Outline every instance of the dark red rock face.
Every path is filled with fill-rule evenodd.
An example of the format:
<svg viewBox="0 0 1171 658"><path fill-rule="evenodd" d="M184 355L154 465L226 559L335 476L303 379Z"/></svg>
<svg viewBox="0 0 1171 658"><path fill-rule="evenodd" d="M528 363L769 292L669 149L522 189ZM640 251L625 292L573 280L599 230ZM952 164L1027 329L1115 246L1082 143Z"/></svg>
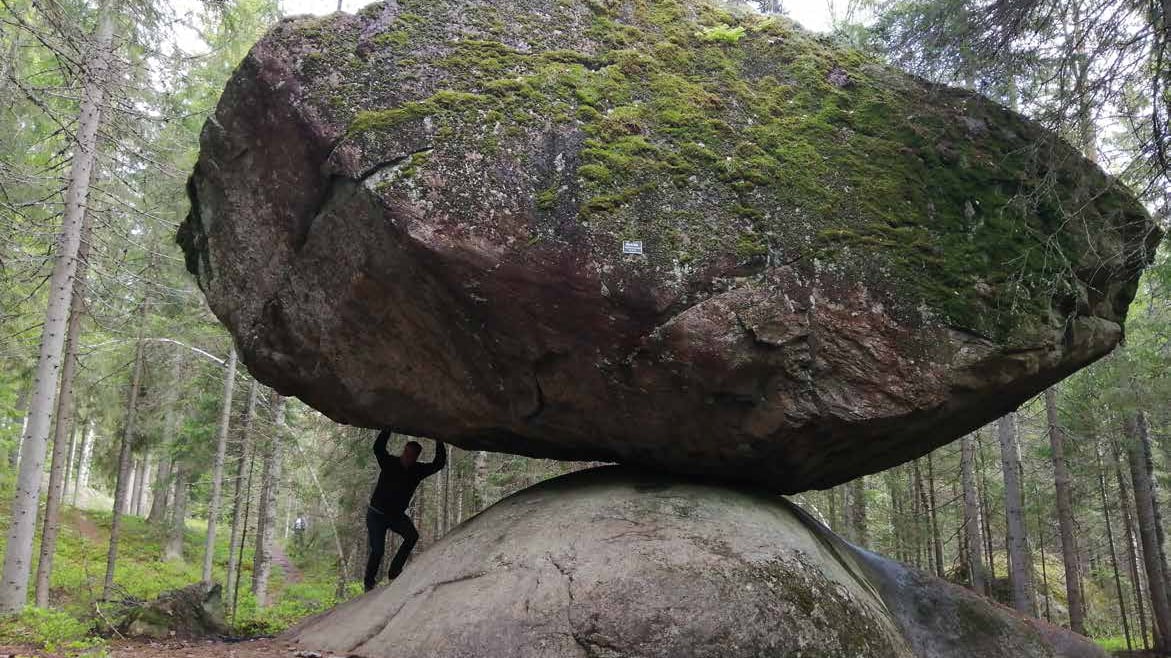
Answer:
<svg viewBox="0 0 1171 658"><path fill-rule="evenodd" d="M760 484L783 493L825 487L917 457L987 422L1111 350L1120 340L1127 307L1159 236L1140 205L1088 162L1029 122L978 96L930 85L826 46L783 22L728 16L699 4L662 18L668 0L597 3L392 0L350 15L284 21L256 46L235 73L201 138L201 154L189 187L193 209L179 236L212 309L235 336L244 361L256 378L342 422L446 440L462 447L561 459L616 461ZM694 108L657 98L704 88L699 118L674 115ZM813 125L797 103L835 110L830 123ZM1045 158L1007 165L1026 146ZM716 21L745 28L742 37L725 37ZM701 124L711 137L685 134Z"/></svg>

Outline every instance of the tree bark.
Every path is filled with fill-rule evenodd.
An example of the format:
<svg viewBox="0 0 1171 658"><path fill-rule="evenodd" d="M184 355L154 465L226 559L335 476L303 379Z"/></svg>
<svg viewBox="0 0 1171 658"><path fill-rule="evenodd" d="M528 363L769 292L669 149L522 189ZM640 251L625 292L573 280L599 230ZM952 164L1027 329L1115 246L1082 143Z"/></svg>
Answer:
<svg viewBox="0 0 1171 658"><path fill-rule="evenodd" d="M136 513L137 505L142 493L142 487L145 464L144 455L132 459L131 471L132 475L129 493L127 497L127 503L124 509L124 513L133 517Z"/></svg>
<svg viewBox="0 0 1171 658"><path fill-rule="evenodd" d="M865 495L865 476L860 476L847 485L850 496L849 507L850 522L852 533L852 539L856 545L866 548L868 544L867 502Z"/></svg>
<svg viewBox="0 0 1171 658"><path fill-rule="evenodd" d="M150 488L152 484L151 479L152 470L150 466L150 455L148 453L143 455L139 477L142 483L141 488L138 488L132 507L132 515L139 517L145 517L146 512L145 503Z"/></svg>
<svg viewBox="0 0 1171 658"><path fill-rule="evenodd" d="M165 521L167 510L167 503L169 491L173 483L170 476L172 467L172 461L170 455L170 448L171 428L173 424L172 412L169 408L164 423L163 453L158 457L152 490L152 497L151 507L148 517L148 524L157 525Z"/></svg>
<svg viewBox="0 0 1171 658"><path fill-rule="evenodd" d="M248 521L247 502L251 494L251 464L253 452L253 444L251 433L254 420L259 387L258 381L252 380L249 390L248 404L241 435L241 455L237 466L233 497L233 508L231 530L229 542L229 558L226 581L226 592L236 593L239 576L240 557L239 553L243 542L243 533ZM229 599L230 603L229 608L234 608L234 596Z"/></svg>
<svg viewBox="0 0 1171 658"><path fill-rule="evenodd" d="M177 409L178 401L176 392L183 374L182 370L183 360L179 354L173 354L171 362L171 374L165 399L166 408L162 430L163 434L154 483L151 508L148 518L148 523L153 526L163 525L167 518L168 504L174 485L173 473L175 469L172 456L174 439L177 422Z"/></svg>
<svg viewBox="0 0 1171 658"><path fill-rule="evenodd" d="M1042 582L1042 601L1044 605L1043 613L1045 621L1052 623L1051 607L1049 594L1052 590L1049 584L1047 562L1045 550L1045 524L1039 506L1035 510L1037 518L1037 542ZM1035 499L1040 499L1039 488L1034 480L1032 494Z"/></svg>
<svg viewBox="0 0 1171 658"><path fill-rule="evenodd" d="M64 473L64 479L62 485L62 502L64 502L65 497L70 495L71 489L70 490L71 483L76 482L76 472L78 451L77 438L82 432L79 428L84 426L84 419L80 423L76 418L72 418L69 442ZM75 406L75 416L76 414L76 404Z"/></svg>
<svg viewBox="0 0 1171 658"><path fill-rule="evenodd" d="M1113 464L1119 492L1120 511L1123 521L1127 552L1128 565L1135 597L1137 615L1144 649L1150 649L1146 617L1146 607L1144 603L1143 584L1137 545L1137 534L1134 527L1134 516L1130 506L1131 494L1121 464L1121 457L1117 443L1112 439L1111 443Z"/></svg>
<svg viewBox="0 0 1171 658"><path fill-rule="evenodd" d="M1103 514L1107 536L1113 575L1119 607L1121 621L1123 625L1124 635L1128 651L1133 650L1132 640L1123 587L1121 581L1118 559L1109 510L1110 508L1106 490L1105 473L1102 457L1102 447L1100 443L1095 446L1098 482Z"/></svg>
<svg viewBox="0 0 1171 658"><path fill-rule="evenodd" d="M274 433L267 446L264 461L258 518L258 525L254 558L252 590L258 608L268 607L268 583L271 567L277 520L277 499L280 477L282 449L281 443L286 436L285 416L287 399L273 392L274 420Z"/></svg>
<svg viewBox="0 0 1171 658"><path fill-rule="evenodd" d="M113 13L103 7L95 38L95 47L87 69L61 230L58 236L38 359L25 429L22 433L18 476L12 501L4 562L0 577L0 614L16 614L26 605L41 483L52 410L55 402L69 312L71 305L81 239L82 226L96 152L98 127L100 122L106 74L111 56Z"/></svg>
<svg viewBox="0 0 1171 658"><path fill-rule="evenodd" d="M488 502L487 486L488 476L488 453L484 451L476 451L473 460L473 514L480 512L487 506Z"/></svg>
<svg viewBox="0 0 1171 658"><path fill-rule="evenodd" d="M972 589L981 594L987 593L982 552L979 512L979 503L974 470L976 445L972 435L965 435L961 441L961 474L964 504L964 533L969 581Z"/></svg>
<svg viewBox="0 0 1171 658"><path fill-rule="evenodd" d="M451 511L454 500L451 492L452 488L452 474L456 468L457 460L457 451L454 447L450 449L451 457L447 466L443 472L444 481L443 518L445 532L450 531L452 516Z"/></svg>
<svg viewBox="0 0 1171 658"><path fill-rule="evenodd" d="M984 541L986 564L988 569L989 585L996 580L996 574L995 555L992 537L992 509L988 495L989 490L984 452L982 446L981 435L978 431L975 435L976 459L979 481L980 515Z"/></svg>
<svg viewBox="0 0 1171 658"><path fill-rule="evenodd" d="M926 499L920 465L920 459L916 459L911 462L912 470L909 493L912 501L912 513L914 545L915 566L922 569L924 564L927 564L927 571L934 571L933 559L930 550L923 550L926 546L925 538L928 533L924 531L927 508Z"/></svg>
<svg viewBox="0 0 1171 658"><path fill-rule="evenodd" d="M887 470L884 475L890 501L889 511L890 515L889 523L892 530L892 549L898 561L909 562L903 547L905 543L905 535L903 531L901 498L898 493L898 484L897 482L900 468L896 467Z"/></svg>
<svg viewBox="0 0 1171 658"><path fill-rule="evenodd" d="M443 535L444 529L442 524L443 487L443 480L442 476L432 477L434 484L435 495L434 514L433 520L434 524L434 531L433 535L436 540Z"/></svg>
<svg viewBox="0 0 1171 658"><path fill-rule="evenodd" d="M998 420L998 431L1000 443L1005 494L1005 507L1007 523L1007 543L1014 608L1024 614L1036 616L1036 602L1032 576L1032 568L1023 508L1020 459L1015 426L1015 414L1010 413Z"/></svg>
<svg viewBox="0 0 1171 658"><path fill-rule="evenodd" d="M1064 454L1065 432L1058 422L1057 404L1055 387L1051 387L1044 392L1054 475L1057 512L1065 576L1065 582L1071 631L1085 635L1084 612L1081 594L1079 565L1075 537L1070 478Z"/></svg>
<svg viewBox="0 0 1171 658"><path fill-rule="evenodd" d="M88 420L82 433L82 443L79 450L77 469L72 497L72 504L76 507L79 501L80 491L88 487L88 483L92 461L93 439L93 420Z"/></svg>
<svg viewBox="0 0 1171 658"><path fill-rule="evenodd" d="M189 467L179 461L175 466L174 488L175 494L166 544L164 550L164 560L184 560L183 552L186 526L185 525L187 506L189 495Z"/></svg>
<svg viewBox="0 0 1171 658"><path fill-rule="evenodd" d="M932 452L926 455L927 471L927 485L929 509L929 518L936 569L936 575L942 579L946 578L943 563L943 554L942 539L938 523L937 504L935 488L935 483Z"/></svg>
<svg viewBox="0 0 1171 658"><path fill-rule="evenodd" d="M92 218L90 212L84 212L74 290L70 306L70 314L65 343L65 356L57 399L56 420L47 497L36 580L35 599L37 607L47 607L52 569L60 523L60 510L66 487L68 452L68 437L74 434L74 416L73 385L77 367L81 319L84 313L82 301L84 293L89 247L89 237Z"/></svg>
<svg viewBox="0 0 1171 658"><path fill-rule="evenodd" d="M1149 436L1144 415L1140 412L1125 417L1124 425L1128 440L1127 451L1134 491L1136 515L1144 565L1146 570L1152 615L1157 633L1155 651L1166 651L1171 637L1171 607L1168 600L1166 569L1161 556L1161 548L1158 533L1158 515L1155 483L1153 478Z"/></svg>
<svg viewBox="0 0 1171 658"><path fill-rule="evenodd" d="M202 577L202 581L207 584L211 583L213 562L215 549L216 531L220 508L224 463L229 429L237 361L237 355L234 345L230 349L223 385L223 397L216 451L213 464L212 491L208 509L208 526L205 544Z"/></svg>
<svg viewBox="0 0 1171 658"><path fill-rule="evenodd" d="M138 337L125 419L120 444L117 477L113 505L113 510L106 569L102 598L107 601L112 596L122 518L123 506L127 493L131 452L137 417L137 402L144 363L145 342L143 338L145 328L149 298L145 298L140 306Z"/></svg>

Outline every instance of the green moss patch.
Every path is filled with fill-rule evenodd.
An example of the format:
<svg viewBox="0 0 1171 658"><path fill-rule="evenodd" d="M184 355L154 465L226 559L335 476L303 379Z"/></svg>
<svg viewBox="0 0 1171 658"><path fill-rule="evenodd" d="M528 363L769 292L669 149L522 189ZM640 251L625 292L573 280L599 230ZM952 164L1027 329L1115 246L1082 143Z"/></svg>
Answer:
<svg viewBox="0 0 1171 658"><path fill-rule="evenodd" d="M328 35L317 23L300 28L331 50L326 68L355 70L351 86L337 89L350 136L390 133L432 117L437 155L421 167L442 166L444 150L509 156L534 169L540 147L534 137L555 129L582 134L570 204L559 204L550 177L534 174L530 192L533 211L576 210L576 218L596 234L638 237L654 247L650 265L664 268L734 260L796 263L835 271L842 281L856 281L914 316L925 315L993 337L1022 343L1050 324L1045 310L1074 303L1078 255L1087 249L1083 232L1065 229L1073 220L1089 226L1120 225L1143 212L1126 193L1069 150L1017 115L973 94L937 87L884 67L859 52L839 50L784 19L734 14L718 6L677 0L591 1L585 4L526 0L508 6L484 3L460 17L471 26L454 29L447 4L402 0L397 21L368 41L383 50L357 57L357 38ZM395 99L378 110L378 98Z"/></svg>

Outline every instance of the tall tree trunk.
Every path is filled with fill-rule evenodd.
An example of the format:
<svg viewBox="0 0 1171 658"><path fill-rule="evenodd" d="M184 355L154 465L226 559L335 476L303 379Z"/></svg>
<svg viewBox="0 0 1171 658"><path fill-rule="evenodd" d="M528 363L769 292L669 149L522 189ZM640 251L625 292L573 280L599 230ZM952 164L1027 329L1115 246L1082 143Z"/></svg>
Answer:
<svg viewBox="0 0 1171 658"><path fill-rule="evenodd" d="M237 361L237 355L234 345L230 349L223 386L223 397L216 451L213 464L212 485L212 492L208 507L208 525L204 551L202 582L211 584L213 562L215 549L216 529L219 516L225 454L229 429Z"/></svg>
<svg viewBox="0 0 1171 658"><path fill-rule="evenodd" d="M78 346L81 322L84 311L82 302L84 293L90 242L91 213L85 212L83 217L76 275L65 344L65 358L62 370L57 402L55 432L45 513L36 579L35 600L38 607L47 607L50 582L60 522L60 510L65 491L67 476L68 436L75 434L73 388L78 359Z"/></svg>
<svg viewBox="0 0 1171 658"><path fill-rule="evenodd" d="M850 496L850 506L849 513L852 532L852 539L856 545L866 548L868 544L867 504L865 493L865 476L860 476L849 483L848 489Z"/></svg>
<svg viewBox="0 0 1171 658"><path fill-rule="evenodd" d="M466 486L466 469L461 476L457 480L457 490L458 494L456 499L455 520L457 526L462 523L465 517L465 499L467 491ZM466 468L466 458L465 460L465 470Z"/></svg>
<svg viewBox="0 0 1171 658"><path fill-rule="evenodd" d="M910 484L910 494L912 501L914 535L915 547L915 567L922 568L925 563L929 572L934 571L933 558L925 540L928 533L924 528L927 517L927 508L925 492L919 458L912 461L912 478Z"/></svg>
<svg viewBox="0 0 1171 658"><path fill-rule="evenodd" d="M168 410L167 417L164 421L164 428L163 453L158 457L152 489L151 501L151 507L148 517L148 524L157 525L163 523L167 515L167 503L169 491L173 483L170 477L172 466L169 441L171 432L169 428L173 427L172 418L173 411Z"/></svg>
<svg viewBox="0 0 1171 658"><path fill-rule="evenodd" d="M1152 615L1157 633L1156 651L1166 651L1171 640L1171 607L1168 600L1166 567L1163 561L1158 532L1159 520L1149 437L1142 412L1126 416L1124 423L1128 441L1127 450L1133 485L1139 534L1141 540L1143 561L1146 569Z"/></svg>
<svg viewBox="0 0 1171 658"><path fill-rule="evenodd" d="M258 525L253 570L252 591L258 608L268 607L268 583L271 567L277 520L277 500L281 470L282 442L286 437L285 416L287 403L285 398L274 392L273 396L274 418L274 432L266 447L258 512Z"/></svg>
<svg viewBox="0 0 1171 658"><path fill-rule="evenodd" d="M9 515L10 520L3 567L0 573L0 614L19 613L26 604L40 492L52 410L55 402L69 312L73 298L83 222L97 146L97 136L101 115L106 74L110 62L113 27L112 12L103 7L96 34L94 50L88 60L73 157L66 195L63 222L57 241L38 359L25 429L22 433L18 476Z"/></svg>
<svg viewBox="0 0 1171 658"><path fill-rule="evenodd" d="M162 432L161 448L154 483L151 508L148 518L148 523L153 526L160 526L167 520L168 503L174 484L173 472L175 471L172 456L174 439L177 423L178 398L176 392L183 374L183 360L178 353L171 356L171 371L168 389L165 395L166 407Z"/></svg>
<svg viewBox="0 0 1171 658"><path fill-rule="evenodd" d="M252 486L256 454L254 450L249 460L246 485L241 536L237 557L237 564L242 566L245 545L247 540L248 522L252 499ZM237 571L232 591L231 608L233 621L237 610L239 590L239 571ZM259 518L256 529L259 531Z"/></svg>
<svg viewBox="0 0 1171 658"><path fill-rule="evenodd" d="M976 446L973 436L969 434L961 439L961 474L964 504L964 533L969 581L973 590L981 594L986 594L984 566L981 556L982 552L979 513L979 504L974 473Z"/></svg>
<svg viewBox="0 0 1171 658"><path fill-rule="evenodd" d="M1121 457L1117 443L1112 439L1111 443L1113 464L1119 491L1120 511L1123 521L1127 550L1126 554L1135 598L1137 615L1144 649L1150 649L1143 590L1143 583L1137 546L1137 534L1134 527L1134 516L1130 506L1131 495L1121 464Z"/></svg>
<svg viewBox="0 0 1171 658"><path fill-rule="evenodd" d="M929 518L936 569L936 575L941 579L945 578L945 571L943 563L943 554L942 539L938 523L937 504L932 453L928 453L926 457L927 469L927 483L929 510Z"/></svg>
<svg viewBox="0 0 1171 658"><path fill-rule="evenodd" d="M69 496L71 492L71 484L76 482L77 450L77 439L79 435L83 433L79 428L84 427L85 423L83 419L80 423L76 418L72 418L69 442L64 473L64 479L62 485L62 503L64 504L65 497ZM76 404L74 413L76 416Z"/></svg>
<svg viewBox="0 0 1171 658"><path fill-rule="evenodd" d="M285 501L285 521L283 525L283 539L287 540L291 531L292 519L292 512L294 505L294 496L291 488L287 488Z"/></svg>
<svg viewBox="0 0 1171 658"><path fill-rule="evenodd" d="M1013 605L1020 613L1036 616L1036 602L1032 576L1032 567L1024 516L1020 459L1015 426L1015 414L1010 413L998 420L998 433L1000 442L1005 495L1005 507L1007 523L1007 544L1010 567L1010 577L1013 595Z"/></svg>
<svg viewBox="0 0 1171 658"><path fill-rule="evenodd" d="M133 455L133 446L127 471L127 476L125 494L121 502L121 514L126 515L131 514L131 506L136 479L136 475L138 459Z"/></svg>
<svg viewBox="0 0 1171 658"><path fill-rule="evenodd" d="M1037 524L1037 545L1041 571L1044 609L1043 611L1044 617L1047 622L1052 623L1050 596L1051 588L1049 584L1047 562L1045 551L1045 524L1039 507L1036 508ZM1040 493L1035 481L1033 484L1033 495L1034 499L1040 499Z"/></svg>
<svg viewBox="0 0 1171 658"><path fill-rule="evenodd" d="M143 338L149 301L145 298L140 306L138 337L126 413L120 443L110 536L102 598L108 601L112 594L122 519L123 503L127 496L127 481L129 477L131 449L136 427L137 413L137 402L144 363L145 342Z"/></svg>
<svg viewBox="0 0 1171 658"><path fill-rule="evenodd" d="M457 450L452 447L450 464L443 470L444 482L444 522L445 532L450 531L451 527L452 514L451 512L454 499L452 492L452 474L455 470L458 460Z"/></svg>
<svg viewBox="0 0 1171 658"><path fill-rule="evenodd" d="M174 483L175 495L167 538L164 550L164 560L184 560L183 552L186 526L187 505L189 497L189 467L179 461L175 466L175 472Z"/></svg>
<svg viewBox="0 0 1171 658"><path fill-rule="evenodd" d="M85 423L85 428L82 432L82 443L79 450L77 469L72 496L72 505L77 507L81 490L87 488L91 467L94 436L94 422L91 418Z"/></svg>
<svg viewBox="0 0 1171 658"><path fill-rule="evenodd" d="M1070 478L1064 454L1065 436L1063 428L1059 425L1055 387L1051 387L1044 392L1054 475L1057 513L1065 575L1065 581L1071 631L1085 635L1084 612L1081 594L1080 575L1074 525Z"/></svg>
<svg viewBox="0 0 1171 658"><path fill-rule="evenodd" d="M147 455L143 453L140 457L134 460L132 493L129 497L129 502L126 511L127 515L136 516L141 503L145 482L147 462Z"/></svg>
<svg viewBox="0 0 1171 658"><path fill-rule="evenodd" d="M143 454L140 477L142 485L138 490L134 500L132 515L139 517L145 517L147 511L145 502L152 483L151 478L152 470L150 464L150 454Z"/></svg>
<svg viewBox="0 0 1171 658"><path fill-rule="evenodd" d="M19 470L20 458L23 449L25 437L29 424L29 416L25 413L17 444L9 456L9 465L11 469ZM26 408L29 402L31 391L27 392L23 392L18 398L16 408Z"/></svg>
<svg viewBox="0 0 1171 658"><path fill-rule="evenodd" d="M905 535L903 531L901 500L898 491L899 468L895 467L888 470L883 474L887 488L888 496L890 500L889 510L890 514L889 523L892 530L892 548L898 561L908 562L904 549Z"/></svg>
<svg viewBox="0 0 1171 658"><path fill-rule="evenodd" d="M473 459L473 514L480 512L487 506L488 453L484 451L475 451Z"/></svg>
<svg viewBox="0 0 1171 658"><path fill-rule="evenodd" d="M440 476L431 478L434 484L435 495L434 514L433 520L434 524L434 538L437 539L442 536L444 530L442 526L443 481L443 478Z"/></svg>
<svg viewBox="0 0 1171 658"><path fill-rule="evenodd" d="M227 592L231 593L229 608L234 610L234 594L237 590L243 533L248 521L247 505L251 492L251 468L253 449L251 433L254 420L259 387L258 381L253 380L250 384L247 409L241 433L241 453L237 467L234 487L232 520L229 544L229 559L225 584Z"/></svg>
<svg viewBox="0 0 1171 658"><path fill-rule="evenodd" d="M975 434L975 442L978 474L979 480L980 516L982 520L982 527L984 538L986 564L988 569L989 585L996 580L995 552L992 537L992 507L988 498L988 490L987 471L985 463L985 458L980 431Z"/></svg>
<svg viewBox="0 0 1171 658"><path fill-rule="evenodd" d="M1106 490L1105 473L1102 457L1102 447L1100 443L1095 446L1098 482L1103 514L1109 547L1112 570L1119 607L1120 617L1123 625L1124 635L1128 651L1133 650L1130 627L1125 600L1125 595L1121 580L1116 548L1110 515L1110 508Z"/></svg>
<svg viewBox="0 0 1171 658"><path fill-rule="evenodd" d="M839 516L838 511L839 506L838 503L840 487L834 487L824 491L824 496L827 524L832 531L840 533L843 531L843 527L838 520Z"/></svg>

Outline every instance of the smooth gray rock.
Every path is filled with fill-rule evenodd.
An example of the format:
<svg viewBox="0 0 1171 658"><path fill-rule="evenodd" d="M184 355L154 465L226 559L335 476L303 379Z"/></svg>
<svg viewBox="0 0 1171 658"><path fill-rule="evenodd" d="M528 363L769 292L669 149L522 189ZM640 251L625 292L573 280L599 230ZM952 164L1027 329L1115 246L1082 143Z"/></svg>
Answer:
<svg viewBox="0 0 1171 658"><path fill-rule="evenodd" d="M732 489L614 466L563 476L515 494L465 522L411 562L400 579L309 620L286 635L306 648L377 658L693 658L820 656L824 658L1009 658L1106 656L1083 638L1050 627L1060 642L1051 641L1031 623L1007 609L955 586L850 546L786 500L758 490Z"/></svg>

